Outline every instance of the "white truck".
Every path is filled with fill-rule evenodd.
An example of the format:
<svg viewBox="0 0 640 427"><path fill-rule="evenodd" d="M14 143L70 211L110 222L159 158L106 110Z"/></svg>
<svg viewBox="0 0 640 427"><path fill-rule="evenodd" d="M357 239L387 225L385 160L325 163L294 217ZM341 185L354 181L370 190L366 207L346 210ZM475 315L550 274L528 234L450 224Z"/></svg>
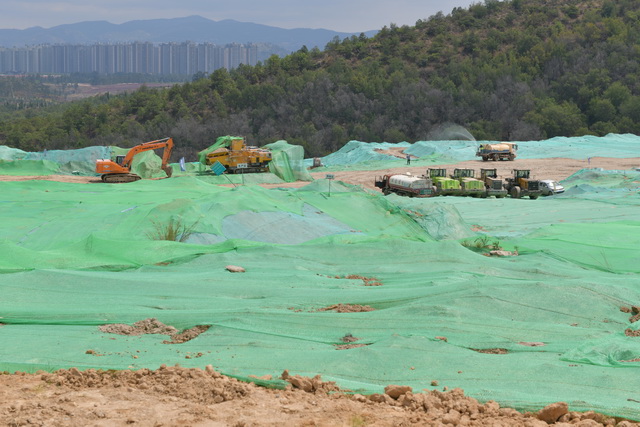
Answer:
<svg viewBox="0 0 640 427"><path fill-rule="evenodd" d="M384 195L395 193L399 195L411 197L429 197L435 195L431 179L424 176L414 176L408 173L404 174L386 175L377 177L375 181L375 186L381 189Z"/></svg>

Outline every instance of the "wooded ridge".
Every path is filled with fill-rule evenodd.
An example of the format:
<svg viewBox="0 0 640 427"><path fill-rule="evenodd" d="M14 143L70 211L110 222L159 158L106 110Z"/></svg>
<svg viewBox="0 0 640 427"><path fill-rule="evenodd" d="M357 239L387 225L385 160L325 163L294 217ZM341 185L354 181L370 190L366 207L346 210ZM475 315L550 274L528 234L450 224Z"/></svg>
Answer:
<svg viewBox="0 0 640 427"><path fill-rule="evenodd" d="M132 94L100 97L56 106L27 105L4 110L0 124L0 144L29 151L78 148L93 145L116 145L124 147L170 135L177 143L176 155L194 158L196 152L211 144L218 135L243 135L251 145L262 145L281 139L305 147L307 157L324 155L339 149L350 140L390 142L442 139L437 130L449 122L465 127L477 140L533 140L557 136L602 135L609 133L640 133L640 2L629 0L504 1L486 0L466 8L455 8L450 15L439 14L416 22L415 26L387 26L370 39L364 35L330 41L324 50L303 48L285 57L273 56L255 67L243 66L233 71L218 70L209 75L194 76L194 81L164 89L142 88Z"/></svg>

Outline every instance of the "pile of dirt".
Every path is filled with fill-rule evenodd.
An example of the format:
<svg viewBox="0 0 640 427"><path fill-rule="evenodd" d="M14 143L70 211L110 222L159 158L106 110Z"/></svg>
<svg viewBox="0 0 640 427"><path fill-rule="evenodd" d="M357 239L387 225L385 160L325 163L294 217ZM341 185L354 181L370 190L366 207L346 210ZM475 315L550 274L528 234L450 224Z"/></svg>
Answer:
<svg viewBox="0 0 640 427"><path fill-rule="evenodd" d="M123 335L133 335L156 334L171 335L175 334L179 331L172 326L168 326L154 318L149 318L136 322L132 325L124 324L111 324L101 325L99 328L101 332Z"/></svg>
<svg viewBox="0 0 640 427"><path fill-rule="evenodd" d="M135 335L152 334L169 335L172 339L163 341L164 344L179 344L187 342L195 338L209 329L211 325L198 325L192 328L180 332L173 326L166 325L155 318L149 318L134 323L133 325L123 324L106 324L99 327L101 332L123 335Z"/></svg>
<svg viewBox="0 0 640 427"><path fill-rule="evenodd" d="M334 382L323 382L320 376L309 378L284 372L280 378L289 384L283 389L269 389L222 375L209 365L204 370L163 366L156 370L121 371L79 370L74 368L49 373L0 375L0 425L78 426L91 425L99 426L128 425L155 426L183 425L196 426L333 426L337 425L360 426L406 426L411 425L434 426L450 425L459 426L520 426L543 427L548 425L565 426L614 426L623 427L640 426L635 423L592 412L579 413L571 411L566 402L555 403L535 413L521 413L492 401L483 404L465 395L463 390L415 392L408 386L388 385L383 393L369 395L353 394L338 388Z"/></svg>
<svg viewBox="0 0 640 427"><path fill-rule="evenodd" d="M333 311L339 313L344 313L365 312L373 311L376 310L372 307L367 305L349 304L336 304L319 309L316 311Z"/></svg>

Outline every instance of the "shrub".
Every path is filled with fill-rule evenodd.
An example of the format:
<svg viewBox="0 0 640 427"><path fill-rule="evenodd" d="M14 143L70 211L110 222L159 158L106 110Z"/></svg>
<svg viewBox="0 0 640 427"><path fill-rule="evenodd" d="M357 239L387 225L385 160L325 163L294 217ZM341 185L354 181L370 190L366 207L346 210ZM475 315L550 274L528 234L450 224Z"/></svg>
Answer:
<svg viewBox="0 0 640 427"><path fill-rule="evenodd" d="M198 221L197 221L190 225L185 224L181 218L176 219L172 217L166 222L162 222L154 220L151 220L153 228L147 235L151 240L164 240L182 242L186 241L194 231L197 225Z"/></svg>

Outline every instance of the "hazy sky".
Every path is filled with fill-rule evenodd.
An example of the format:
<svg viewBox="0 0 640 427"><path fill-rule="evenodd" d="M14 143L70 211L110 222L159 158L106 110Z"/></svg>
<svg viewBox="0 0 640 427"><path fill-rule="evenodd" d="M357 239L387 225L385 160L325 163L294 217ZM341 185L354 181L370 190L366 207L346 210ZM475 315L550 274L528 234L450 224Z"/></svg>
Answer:
<svg viewBox="0 0 640 427"><path fill-rule="evenodd" d="M392 23L399 25L414 25L418 19L425 19L439 11L449 14L454 7L465 7L482 1L464 0L279 0L100 0L1 0L0 5L0 29L23 29L36 26L50 28L58 25L87 21L106 21L116 24L134 20L186 17L192 15L199 15L212 20L232 19L244 22L250 22L285 28L321 28L344 32L360 32L379 29Z"/></svg>

